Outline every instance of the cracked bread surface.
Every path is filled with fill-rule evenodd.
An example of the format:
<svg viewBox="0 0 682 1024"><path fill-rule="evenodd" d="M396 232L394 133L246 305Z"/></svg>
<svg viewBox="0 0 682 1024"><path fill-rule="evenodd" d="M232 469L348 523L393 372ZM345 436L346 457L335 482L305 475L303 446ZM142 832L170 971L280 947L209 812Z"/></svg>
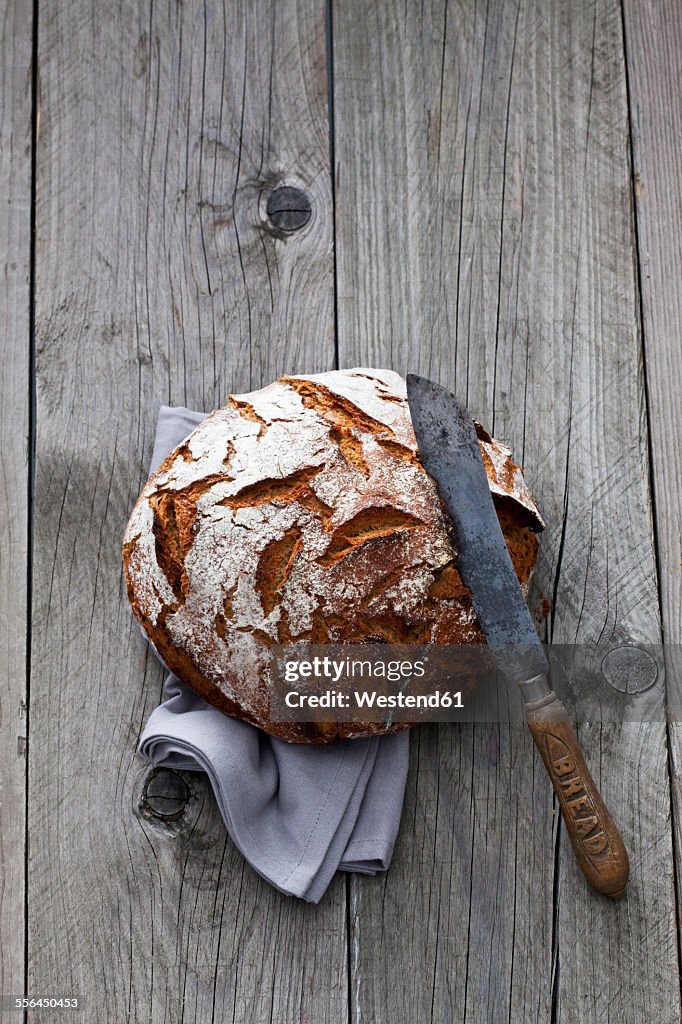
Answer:
<svg viewBox="0 0 682 1024"><path fill-rule="evenodd" d="M123 546L124 573L130 602L148 637L170 669L190 687L219 709L289 741L327 743L338 737L364 736L405 727L407 723L277 723L270 721L270 646L303 640L321 643L480 643L484 640L467 592L457 572L450 525L434 484L421 465L409 412L404 379L392 371L358 368L317 374L286 376L260 391L230 397L226 406L211 413L162 463L145 484L126 528ZM519 580L526 594L535 564L542 518L510 451L476 424L493 499Z"/></svg>

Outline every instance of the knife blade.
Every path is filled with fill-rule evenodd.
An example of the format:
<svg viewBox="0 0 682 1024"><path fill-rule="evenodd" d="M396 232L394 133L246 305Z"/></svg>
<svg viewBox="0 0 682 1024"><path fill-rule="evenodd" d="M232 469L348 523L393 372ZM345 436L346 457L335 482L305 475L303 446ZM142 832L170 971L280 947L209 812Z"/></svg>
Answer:
<svg viewBox="0 0 682 1024"><path fill-rule="evenodd" d="M522 691L527 722L555 790L577 860L589 882L605 895L617 898L624 892L630 870L624 843L589 772L567 711L548 683L549 666L525 600L497 516L472 417L463 403L441 386L425 378L409 373L407 377L408 403L422 463L436 485L453 527L458 571L471 596L472 604L488 645L502 674Z"/></svg>
<svg viewBox="0 0 682 1024"><path fill-rule="evenodd" d="M549 666L527 606L497 517L473 421L465 406L443 388L424 378L408 374L407 382L409 406L424 468L436 482L453 524L457 540L457 561L459 573L470 592L473 605L489 646L503 674L511 681L523 684L534 677L548 673Z"/></svg>

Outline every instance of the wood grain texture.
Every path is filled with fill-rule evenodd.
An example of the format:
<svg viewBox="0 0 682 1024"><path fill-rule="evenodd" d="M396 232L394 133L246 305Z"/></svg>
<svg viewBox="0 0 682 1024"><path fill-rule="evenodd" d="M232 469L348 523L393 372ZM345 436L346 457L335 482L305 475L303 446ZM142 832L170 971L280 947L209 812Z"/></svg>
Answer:
<svg viewBox="0 0 682 1024"><path fill-rule="evenodd" d="M668 721L678 897L682 883L682 632L682 515L680 509L680 482L682 478L682 409L679 399L679 383L682 379L682 250L682 170L680 164L680 139L682 135L682 100L679 84L682 79L682 13L677 3L636 3L624 0L624 31L628 74L631 133L645 359L647 376L659 579L666 661Z"/></svg>
<svg viewBox="0 0 682 1024"><path fill-rule="evenodd" d="M553 642L576 645L577 668L587 671L584 645L596 645L600 657L615 648L661 640L649 506L644 388L638 314L621 10L617 2L487 4L441 3L387 7L338 0L334 5L334 83L339 334L340 364L372 363L429 374L465 397L474 415L514 448L547 521L535 588L554 600L546 630ZM394 865L386 880L352 881L353 1011L358 1020L571 1021L676 1020L679 1008L669 797L662 683L648 695L651 724L600 725L597 696L582 708L581 742L592 772L631 849L632 873L628 896L620 906L595 898L581 878L564 835L554 851L552 800L529 741L511 728L433 729L414 734L410 787Z"/></svg>
<svg viewBox="0 0 682 1024"><path fill-rule="evenodd" d="M520 435L505 425L517 419L521 393L527 396L522 449L527 473L539 481L539 501L550 525L543 542L538 581L555 602L548 625L553 643L577 644L577 673L594 674L594 666L580 667L582 644L597 646L597 661L614 648L660 642L660 619L650 514L644 388L638 307L621 12L617 2L558 6L548 18L539 3L531 21L519 21L519 38L534 42L519 54L519 81L533 83L536 114L531 123L520 109L509 142L508 165L520 161L520 174L509 185L508 258L501 263L507 324L496 354L507 371L496 381L503 400L496 421L516 448ZM588 721L577 730L589 766L631 854L631 874L625 901L615 906L594 899L578 873L565 835L558 856L555 941L556 1021L583 1022L587 1013L600 1020L674 1019L679 1013L679 996L663 688L663 673L658 685L649 694L648 722L623 725L600 724L598 702L583 701L581 716ZM519 340L528 354L528 374L515 373ZM548 66L551 70L552 93L541 103ZM641 965L645 985L632 973L633 963Z"/></svg>
<svg viewBox="0 0 682 1024"><path fill-rule="evenodd" d="M37 453L30 779L29 990L80 992L94 1021L335 1022L347 1018L346 896L343 879L335 881L319 908L282 896L256 877L228 839L205 776L186 773L192 796L181 819L166 828L137 814L147 767L135 753L139 732L160 697L161 670L141 639L121 582L121 541L126 520L146 476L158 407L163 402L207 411L225 402L227 394L267 383L282 372L333 366L333 264L324 10L312 3L123 3L41 5L39 40L43 107L37 162ZM263 217L269 188L280 182L301 185L312 196L313 216L305 229L284 239L271 233Z"/></svg>
<svg viewBox="0 0 682 1024"><path fill-rule="evenodd" d="M0 191L0 330L4 352L0 365L0 434L3 443L0 464L0 533L3 542L0 563L0 773L0 993L21 994L24 986L25 848L27 653L27 587L29 466L31 185L32 117L32 17L30 9L18 0L1 0L0 5Z"/></svg>
<svg viewBox="0 0 682 1024"><path fill-rule="evenodd" d="M327 120L324 9L309 2L146 5L126 1L92 7L40 4L41 131L37 153L36 265L37 455L29 778L28 990L79 992L98 1021L360 1022L677 1022L680 1005L663 675L646 700L654 724L602 725L596 688L579 733L586 758L630 848L633 881L620 906L592 896L573 862L546 777L527 731L511 726L426 726L412 732L410 774L401 831L388 875L335 881L319 908L280 896L250 870L227 837L205 777L184 773L191 795L180 818L164 824L137 809L149 769L134 753L140 730L160 696L161 671L138 636L120 580L120 538L150 458L157 407L163 402L207 409L281 374L334 366L333 233ZM610 0L482 2L451 0L388 6L333 0L333 27L338 337L342 366L364 363L426 373L461 393L479 419L512 445L547 520L533 601L554 598L546 635L575 648L591 685L598 682L579 645L597 643L600 654L661 640L651 528L647 435L651 435L664 637L682 643L679 500L680 374L680 175L682 20L675 4ZM0 180L10 201L2 206L0 305L7 357L2 364L3 487L3 680L0 687L2 762L0 817L2 992L23 989L24 734L30 209L30 12L25 4L3 4ZM303 230L284 238L264 218L268 194L278 184L301 186L312 198L312 218ZM676 846L682 850L682 737L679 696L669 682L669 739Z"/></svg>
<svg viewBox="0 0 682 1024"><path fill-rule="evenodd" d="M682 378L682 248L682 170L680 164L680 139L682 135L682 98L679 87L682 76L682 15L679 4L624 1L624 18L629 81L637 227L641 273L642 304L657 518L657 529L664 640L668 644L682 645L682 509L680 503L680 481L682 477L682 446L669 440L682 438L682 410L677 386Z"/></svg>
<svg viewBox="0 0 682 1024"><path fill-rule="evenodd" d="M362 362L421 372L457 388L484 423L491 426L492 364L482 363L491 320L497 310L505 134L516 11L495 4L487 22L485 6L426 4L421 22L416 5L390 9L340 3L334 5L335 150L337 162L337 242L340 358L343 366ZM358 1020L549 1021L552 995L552 893L554 830L551 793L527 730L503 726L422 728L412 735L411 768L402 826L390 874L381 882L352 882L354 1013ZM367 197L358 217L352 214L356 196Z"/></svg>

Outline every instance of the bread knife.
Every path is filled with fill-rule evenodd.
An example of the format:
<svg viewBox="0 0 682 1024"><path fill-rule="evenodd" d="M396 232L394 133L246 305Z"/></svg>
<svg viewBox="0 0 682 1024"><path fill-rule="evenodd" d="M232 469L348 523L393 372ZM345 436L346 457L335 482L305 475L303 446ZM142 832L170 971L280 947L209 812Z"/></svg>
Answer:
<svg viewBox="0 0 682 1024"><path fill-rule="evenodd" d="M563 704L550 687L548 662L529 612L496 513L472 418L465 406L449 391L427 379L410 373L407 377L408 402L423 467L435 483L454 527L456 565L463 582L469 590L476 615L488 645L505 680L520 686L527 723L552 783L578 864L590 884L603 895L618 899L623 894L629 875L628 855L620 835L589 772L570 719Z"/></svg>

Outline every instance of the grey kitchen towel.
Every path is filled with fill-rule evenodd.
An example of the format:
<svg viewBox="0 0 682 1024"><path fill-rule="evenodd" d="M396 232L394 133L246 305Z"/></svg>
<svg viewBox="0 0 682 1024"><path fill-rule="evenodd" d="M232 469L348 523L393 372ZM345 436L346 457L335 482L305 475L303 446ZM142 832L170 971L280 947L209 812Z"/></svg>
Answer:
<svg viewBox="0 0 682 1024"><path fill-rule="evenodd" d="M318 903L337 870L370 874L388 869L400 820L408 763L409 730L370 739L338 740L326 747L288 743L218 711L168 671L163 684L163 701L151 714L139 740L138 753L155 765L207 773L226 826L236 846L256 871L279 890ZM150 473L207 415L180 407L161 406Z"/></svg>

